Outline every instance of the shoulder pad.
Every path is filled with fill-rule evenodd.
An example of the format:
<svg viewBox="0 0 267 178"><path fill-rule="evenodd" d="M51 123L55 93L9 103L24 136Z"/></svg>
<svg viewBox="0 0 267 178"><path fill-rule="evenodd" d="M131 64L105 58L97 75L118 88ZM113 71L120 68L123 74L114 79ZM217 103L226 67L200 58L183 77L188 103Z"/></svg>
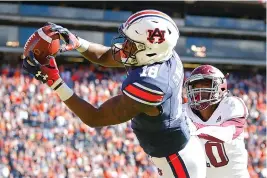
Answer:
<svg viewBox="0 0 267 178"><path fill-rule="evenodd" d="M242 117L247 118L248 114L248 110L242 99L238 97L231 96L229 97L225 97L221 102L218 109L219 109L223 110L221 111L224 115L223 116L224 120L228 120L230 119Z"/></svg>

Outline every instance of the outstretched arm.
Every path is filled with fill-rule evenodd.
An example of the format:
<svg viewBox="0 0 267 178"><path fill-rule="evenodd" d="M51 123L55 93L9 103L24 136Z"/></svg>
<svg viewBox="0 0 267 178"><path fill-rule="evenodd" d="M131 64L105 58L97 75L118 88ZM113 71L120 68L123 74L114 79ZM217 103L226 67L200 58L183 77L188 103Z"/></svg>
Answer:
<svg viewBox="0 0 267 178"><path fill-rule="evenodd" d="M125 122L131 119L137 115L144 112L148 113L155 108L153 106L149 106L136 101L125 95L119 95L112 98L103 103L99 108L95 108L94 106L78 97L64 82L60 77L58 69L56 63L55 58L52 56L49 57L49 65L42 65L35 59L32 51L30 51L30 55L23 60L23 68L28 72L33 75L36 79L48 84L48 86L56 92L61 99L83 122L89 126L93 127L97 127L117 124Z"/></svg>
<svg viewBox="0 0 267 178"><path fill-rule="evenodd" d="M59 33L62 40L67 44L63 46L60 50L60 52L70 51L75 49L79 52L88 60L94 63L107 67L125 67L119 62L117 62L121 59L119 54L117 52L115 56L112 55L112 48L99 44L87 41L77 36L72 33L67 29L63 27L50 22L46 24L49 25L51 30Z"/></svg>
<svg viewBox="0 0 267 178"><path fill-rule="evenodd" d="M120 59L120 57L118 53L114 56L116 59L115 61L112 55L112 49L111 47L107 47L100 44L89 42L87 42L83 40L80 41L83 41L84 43L88 43L88 48L84 52L80 52L86 59L94 63L107 67L124 67L123 64L118 62Z"/></svg>
<svg viewBox="0 0 267 178"><path fill-rule="evenodd" d="M142 104L137 102L125 95L119 95L112 98L103 103L99 108L96 108L90 104L80 98L76 95L74 93L74 95L64 102L69 108L71 110L86 124L91 127L99 127L103 126L119 124L127 121L131 119L142 112L145 112L149 110L149 106Z"/></svg>

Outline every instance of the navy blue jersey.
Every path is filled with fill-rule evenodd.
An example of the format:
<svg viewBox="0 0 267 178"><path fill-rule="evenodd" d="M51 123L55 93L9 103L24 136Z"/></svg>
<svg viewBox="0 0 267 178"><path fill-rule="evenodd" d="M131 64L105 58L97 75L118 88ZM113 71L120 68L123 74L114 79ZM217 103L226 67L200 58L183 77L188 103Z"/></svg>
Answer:
<svg viewBox="0 0 267 178"><path fill-rule="evenodd" d="M172 57L168 60L162 63L156 63L146 66L134 68L130 71L127 78L122 85L122 91L124 94L137 101L145 104L157 107L161 110L161 114L157 116L149 116L144 113L139 114L131 120L132 128L145 152L154 157L164 157L177 152L185 146L189 138L189 131L185 119L181 117L182 111L182 88L184 76L183 67L178 55L174 52Z"/></svg>

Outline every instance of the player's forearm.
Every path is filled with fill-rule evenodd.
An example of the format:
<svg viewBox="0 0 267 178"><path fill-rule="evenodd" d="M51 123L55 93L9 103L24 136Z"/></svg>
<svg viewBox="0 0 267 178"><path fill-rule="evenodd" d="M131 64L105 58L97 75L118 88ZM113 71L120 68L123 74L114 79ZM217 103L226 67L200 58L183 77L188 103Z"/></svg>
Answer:
<svg viewBox="0 0 267 178"><path fill-rule="evenodd" d="M112 55L111 48L100 44L89 42L83 39L79 38L81 45L77 50L79 52L88 60L94 63L107 67L123 67L123 65L118 62L114 60Z"/></svg>
<svg viewBox="0 0 267 178"><path fill-rule="evenodd" d="M83 52L80 52L86 59L94 63L105 66L105 64L103 64L105 60L103 60L105 55L108 51L111 48L102 45L89 42L89 46L87 50Z"/></svg>
<svg viewBox="0 0 267 178"><path fill-rule="evenodd" d="M123 110L125 106L125 104L124 103L120 104L123 100L123 95L118 95L110 99L105 102L98 108L95 107L89 103L85 101L79 97L63 82L61 78L54 82L54 83L51 88L55 91L63 102L67 105L69 109L75 113L84 123L91 127L98 127L119 124L128 121L136 115L136 113L124 114Z"/></svg>
<svg viewBox="0 0 267 178"><path fill-rule="evenodd" d="M132 118L121 120L117 118L116 117L111 111L112 107L113 104L107 101L99 108L97 108L92 105L79 97L75 94L65 101L64 102L72 112L73 112L87 125L91 127L99 127L119 124L127 121L131 119Z"/></svg>

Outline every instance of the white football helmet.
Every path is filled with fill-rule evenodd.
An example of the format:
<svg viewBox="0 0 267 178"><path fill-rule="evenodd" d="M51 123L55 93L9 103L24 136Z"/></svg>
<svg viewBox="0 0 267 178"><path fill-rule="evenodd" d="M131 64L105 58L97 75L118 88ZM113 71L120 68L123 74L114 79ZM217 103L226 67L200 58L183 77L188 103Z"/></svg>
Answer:
<svg viewBox="0 0 267 178"><path fill-rule="evenodd" d="M139 66L152 64L156 62L162 62L168 60L172 54L172 52L176 45L179 37L179 31L177 26L173 20L166 14L156 10L144 10L136 13L130 16L125 23L122 24L119 28L119 36L113 39L112 45L113 47L113 56L120 51L121 57L121 62L128 66ZM126 43L131 43L131 49L126 51L122 45Z"/></svg>

